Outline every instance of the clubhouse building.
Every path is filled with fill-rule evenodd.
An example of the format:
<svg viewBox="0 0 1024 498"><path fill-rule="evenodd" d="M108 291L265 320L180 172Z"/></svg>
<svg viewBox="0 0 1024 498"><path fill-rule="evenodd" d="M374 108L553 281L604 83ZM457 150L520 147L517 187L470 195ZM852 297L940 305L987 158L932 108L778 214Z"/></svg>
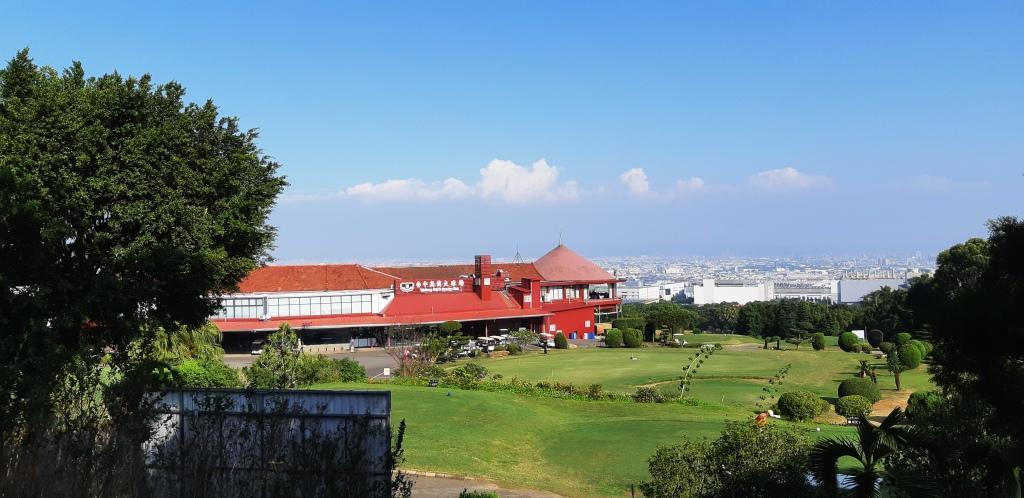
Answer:
<svg viewBox="0 0 1024 498"><path fill-rule="evenodd" d="M356 347L378 345L395 328L412 328L435 325L447 321L462 322L465 336L490 336L521 328L554 334L561 331L569 339L593 339L600 323L610 322L619 312L620 302L615 287L622 281L565 246L560 245L532 263L493 263L489 255L477 255L473 264L396 267L371 267L355 264L295 265L268 266L255 270L239 284L239 292L221 297L221 310L211 320L224 334L225 347L240 347L261 338L285 322L297 331L305 343L348 343Z"/></svg>

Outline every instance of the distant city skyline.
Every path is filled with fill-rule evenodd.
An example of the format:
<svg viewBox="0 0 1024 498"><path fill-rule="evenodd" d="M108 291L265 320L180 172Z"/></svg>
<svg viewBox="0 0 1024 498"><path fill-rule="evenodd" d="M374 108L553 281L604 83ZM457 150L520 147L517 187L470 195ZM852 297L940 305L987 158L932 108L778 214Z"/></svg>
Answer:
<svg viewBox="0 0 1024 498"><path fill-rule="evenodd" d="M238 115L242 127L260 129L259 145L279 162L290 183L270 219L280 229L274 256L281 261L359 261L406 258L463 260L475 253L542 255L562 237L573 249L590 256L646 254L750 255L935 253L972 236L984 236L987 218L1022 214L1024 146L1020 116L1024 115L1024 3L904 3L867 6L852 2L768 4L655 2L642 4L589 2L284 4L265 2L122 6L70 3L32 10L28 1L9 5L0 35L0 55L7 59L27 45L36 63L60 69L79 59L88 73L152 74L155 82L180 81L194 102L212 98L226 115Z"/></svg>

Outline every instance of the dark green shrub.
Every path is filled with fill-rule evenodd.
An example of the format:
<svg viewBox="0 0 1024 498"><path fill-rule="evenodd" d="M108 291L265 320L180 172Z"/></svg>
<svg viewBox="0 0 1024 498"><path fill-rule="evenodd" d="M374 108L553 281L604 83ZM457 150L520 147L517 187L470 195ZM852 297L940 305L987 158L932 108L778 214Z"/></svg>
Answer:
<svg viewBox="0 0 1024 498"><path fill-rule="evenodd" d="M354 382L361 381L366 379L365 371L359 363L349 358L337 360L314 354L300 356L296 366L296 377L297 385L302 386L333 382Z"/></svg>
<svg viewBox="0 0 1024 498"><path fill-rule="evenodd" d="M633 329L644 330L646 325L646 320L641 317L622 317L612 320L612 327L620 330L629 329Z"/></svg>
<svg viewBox="0 0 1024 498"><path fill-rule="evenodd" d="M912 340L912 336L908 333L902 332L895 335L895 341L896 345L900 346L904 345L908 343Z"/></svg>
<svg viewBox="0 0 1024 498"><path fill-rule="evenodd" d="M512 343L514 344L509 344L506 349L510 355L514 355L519 354L522 352L522 348L517 344Z"/></svg>
<svg viewBox="0 0 1024 498"><path fill-rule="evenodd" d="M560 330L556 335L554 339L555 349L568 349L568 343L566 337Z"/></svg>
<svg viewBox="0 0 1024 498"><path fill-rule="evenodd" d="M891 354L895 347L894 343L888 342L882 342L879 346L879 348L883 353L888 354L886 355Z"/></svg>
<svg viewBox="0 0 1024 498"><path fill-rule="evenodd" d="M814 350L824 350L826 346L825 343L824 334L819 332L820 333L815 333L812 337L812 346Z"/></svg>
<svg viewBox="0 0 1024 498"><path fill-rule="evenodd" d="M596 400L604 398L603 388L601 384L590 384L587 389L587 396L589 399Z"/></svg>
<svg viewBox="0 0 1024 498"><path fill-rule="evenodd" d="M925 341L920 341L924 347L925 351L923 357L928 357L926 356L930 355L934 348L934 346L931 342Z"/></svg>
<svg viewBox="0 0 1024 498"><path fill-rule="evenodd" d="M850 395L839 398L836 405L836 412L840 414L848 417L867 416L870 412L873 403L868 399L860 395Z"/></svg>
<svg viewBox="0 0 1024 498"><path fill-rule="evenodd" d="M499 495L492 491L474 490L471 491L467 489L465 489L459 494L459 498L499 498Z"/></svg>
<svg viewBox="0 0 1024 498"><path fill-rule="evenodd" d="M779 397L777 404L781 414L798 421L805 421L810 420L824 412L828 408L829 404L814 393L807 391L786 392Z"/></svg>
<svg viewBox="0 0 1024 498"><path fill-rule="evenodd" d="M418 377L425 379L432 380L439 380L445 377L447 373L445 369L435 364L433 364L424 368L419 372Z"/></svg>
<svg viewBox="0 0 1024 498"><path fill-rule="evenodd" d="M653 387L639 387L636 391L633 396L634 401L638 403L662 403L666 401L665 396L657 389Z"/></svg>
<svg viewBox="0 0 1024 498"><path fill-rule="evenodd" d="M241 386L237 370L233 369L222 361L211 360L205 361L190 359L182 362L172 368L172 377L177 387L192 388L231 388Z"/></svg>
<svg viewBox="0 0 1024 498"><path fill-rule="evenodd" d="M908 401L906 412L909 418L928 418L945 410L946 402L941 393L937 391L918 391L911 394Z"/></svg>
<svg viewBox="0 0 1024 498"><path fill-rule="evenodd" d="M861 353L871 353L874 349L869 343L865 342L861 342L859 345Z"/></svg>
<svg viewBox="0 0 1024 498"><path fill-rule="evenodd" d="M866 333L866 338L869 344L874 347L879 347L884 340L884 335L882 331L877 329L872 329Z"/></svg>
<svg viewBox="0 0 1024 498"><path fill-rule="evenodd" d="M841 398L845 396L855 395L859 395L864 397L873 403L877 402L882 398L877 384L866 378L851 378L841 382L838 389L838 396Z"/></svg>
<svg viewBox="0 0 1024 498"><path fill-rule="evenodd" d="M856 335L851 332L843 332L838 339L838 344L840 348L844 351L849 352L857 351L860 340Z"/></svg>
<svg viewBox="0 0 1024 498"><path fill-rule="evenodd" d="M615 348L622 347L623 343L623 333L619 329L613 328L606 331L605 338L605 343L606 347Z"/></svg>
<svg viewBox="0 0 1024 498"><path fill-rule="evenodd" d="M917 348L922 359L926 356L926 350L923 342L919 340L913 339L909 343Z"/></svg>
<svg viewBox="0 0 1024 498"><path fill-rule="evenodd" d="M922 356L917 346L908 343L898 347L897 351L898 351L900 362L906 369L915 369L921 364Z"/></svg>
<svg viewBox="0 0 1024 498"><path fill-rule="evenodd" d="M639 330L630 328L622 330L623 340L623 345L628 348L638 348L642 346L643 336L642 332Z"/></svg>

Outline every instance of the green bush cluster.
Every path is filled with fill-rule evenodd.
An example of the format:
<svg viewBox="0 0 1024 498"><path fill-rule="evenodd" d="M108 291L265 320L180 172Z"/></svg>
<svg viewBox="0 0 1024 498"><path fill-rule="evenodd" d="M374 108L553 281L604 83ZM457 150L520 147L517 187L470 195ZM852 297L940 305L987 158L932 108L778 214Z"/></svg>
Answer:
<svg viewBox="0 0 1024 498"><path fill-rule="evenodd" d="M852 352L859 350L860 339L856 335L851 332L843 332L838 339L838 345L843 351Z"/></svg>
<svg viewBox="0 0 1024 498"><path fill-rule="evenodd" d="M555 349L568 349L568 342L564 334L560 331L555 335L554 339Z"/></svg>
<svg viewBox="0 0 1024 498"><path fill-rule="evenodd" d="M622 329L623 341L623 345L628 348L638 348L642 346L643 338L643 334L640 329L628 328L623 330Z"/></svg>
<svg viewBox="0 0 1024 498"><path fill-rule="evenodd" d="M825 334L818 332L820 333L815 333L812 337L811 343L814 350L824 350L826 346L825 343Z"/></svg>
<svg viewBox="0 0 1024 498"><path fill-rule="evenodd" d="M177 387L188 388L232 388L241 386L238 371L225 364L224 361L187 359L171 368L173 382Z"/></svg>
<svg viewBox="0 0 1024 498"><path fill-rule="evenodd" d="M841 398L845 396L856 395L862 396L873 403L878 402L881 398L881 394L877 384L866 378L851 378L841 382L838 389L838 396Z"/></svg>
<svg viewBox="0 0 1024 498"><path fill-rule="evenodd" d="M882 342L879 346L879 348L883 353L888 354L886 355L891 354L895 347L894 343L888 342Z"/></svg>
<svg viewBox="0 0 1024 498"><path fill-rule="evenodd" d="M898 333L895 337L895 341L896 345L901 346L906 344L910 342L912 338L911 334L904 332Z"/></svg>
<svg viewBox="0 0 1024 498"><path fill-rule="evenodd" d="M836 413L849 417L866 416L870 413L871 408L873 404L869 399L861 395L854 394L840 397L836 405Z"/></svg>
<svg viewBox="0 0 1024 498"><path fill-rule="evenodd" d="M340 359L333 359L313 354L307 354L300 357L297 363L296 370L297 383L300 387L316 384L336 382L358 382L366 379L365 369L356 361L348 358Z"/></svg>
<svg viewBox="0 0 1024 498"><path fill-rule="evenodd" d="M897 351L898 351L900 362L906 369L915 369L920 365L922 358L921 350L913 344L908 342L898 347Z"/></svg>
<svg viewBox="0 0 1024 498"><path fill-rule="evenodd" d="M517 344L514 343L507 345L506 350L510 355L516 355L522 353L522 347Z"/></svg>
<svg viewBox="0 0 1024 498"><path fill-rule="evenodd" d="M874 349L869 343L865 342L861 342L859 345L861 353L871 353Z"/></svg>
<svg viewBox="0 0 1024 498"><path fill-rule="evenodd" d="M866 338L869 344L873 347L879 347L884 340L884 334L881 330L875 329L867 331Z"/></svg>
<svg viewBox="0 0 1024 498"><path fill-rule="evenodd" d="M464 490L460 493L458 498L499 498L498 494L492 491L474 490L469 490L464 488Z"/></svg>
<svg viewBox="0 0 1024 498"><path fill-rule="evenodd" d="M638 403L664 403L666 400L664 394L654 387L638 387L633 396L634 401Z"/></svg>
<svg viewBox="0 0 1024 498"><path fill-rule="evenodd" d="M620 330L627 329L631 329L644 330L646 325L646 320L641 317L622 317L612 320L612 327Z"/></svg>
<svg viewBox="0 0 1024 498"><path fill-rule="evenodd" d="M623 346L623 334L621 330L613 328L606 331L605 338L604 342L606 347L613 348L618 348Z"/></svg>
<svg viewBox="0 0 1024 498"><path fill-rule="evenodd" d="M945 409L946 401L940 392L936 391L918 391L911 394L909 398L906 413L910 419L921 418L926 418L940 413Z"/></svg>
<svg viewBox="0 0 1024 498"><path fill-rule="evenodd" d="M777 403L780 413L781 414L797 421L805 421L810 420L823 413L827 410L829 403L810 391L797 391L795 392L788 392L781 395Z"/></svg>

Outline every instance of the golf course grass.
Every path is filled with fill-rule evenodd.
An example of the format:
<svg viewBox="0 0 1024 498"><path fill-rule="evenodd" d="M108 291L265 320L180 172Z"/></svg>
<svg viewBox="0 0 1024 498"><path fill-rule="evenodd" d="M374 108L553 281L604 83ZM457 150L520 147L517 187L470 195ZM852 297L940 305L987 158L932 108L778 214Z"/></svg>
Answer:
<svg viewBox="0 0 1024 498"><path fill-rule="evenodd" d="M515 395L508 393L376 384L326 384L314 388L360 388L392 390L392 421L407 420L405 468L474 476L514 487L546 490L569 496L623 496L631 484L647 479L646 460L659 445L673 444L684 437L717 437L725 421L752 418L763 386L784 364L792 365L780 391L809 390L834 400L838 381L855 375L861 358L881 365L872 355L844 353L833 346L819 352L805 346L798 350L763 350L738 339L733 345L716 352L699 370L690 393L700 404L641 404L625 402L581 401ZM694 354L694 349L649 347L641 349L604 349L552 350L549 354L531 353L503 358L471 360L487 367L490 373L532 381L552 380L584 386L597 383L610 392L632 393L639 385L656 385L667 394L677 394L677 380L683 364ZM820 423L799 424L786 421L772 421L806 431L812 437L852 433L852 429ZM902 374L904 391L929 388L930 384L924 367ZM885 397L896 396L891 376L879 369L879 384Z"/></svg>

